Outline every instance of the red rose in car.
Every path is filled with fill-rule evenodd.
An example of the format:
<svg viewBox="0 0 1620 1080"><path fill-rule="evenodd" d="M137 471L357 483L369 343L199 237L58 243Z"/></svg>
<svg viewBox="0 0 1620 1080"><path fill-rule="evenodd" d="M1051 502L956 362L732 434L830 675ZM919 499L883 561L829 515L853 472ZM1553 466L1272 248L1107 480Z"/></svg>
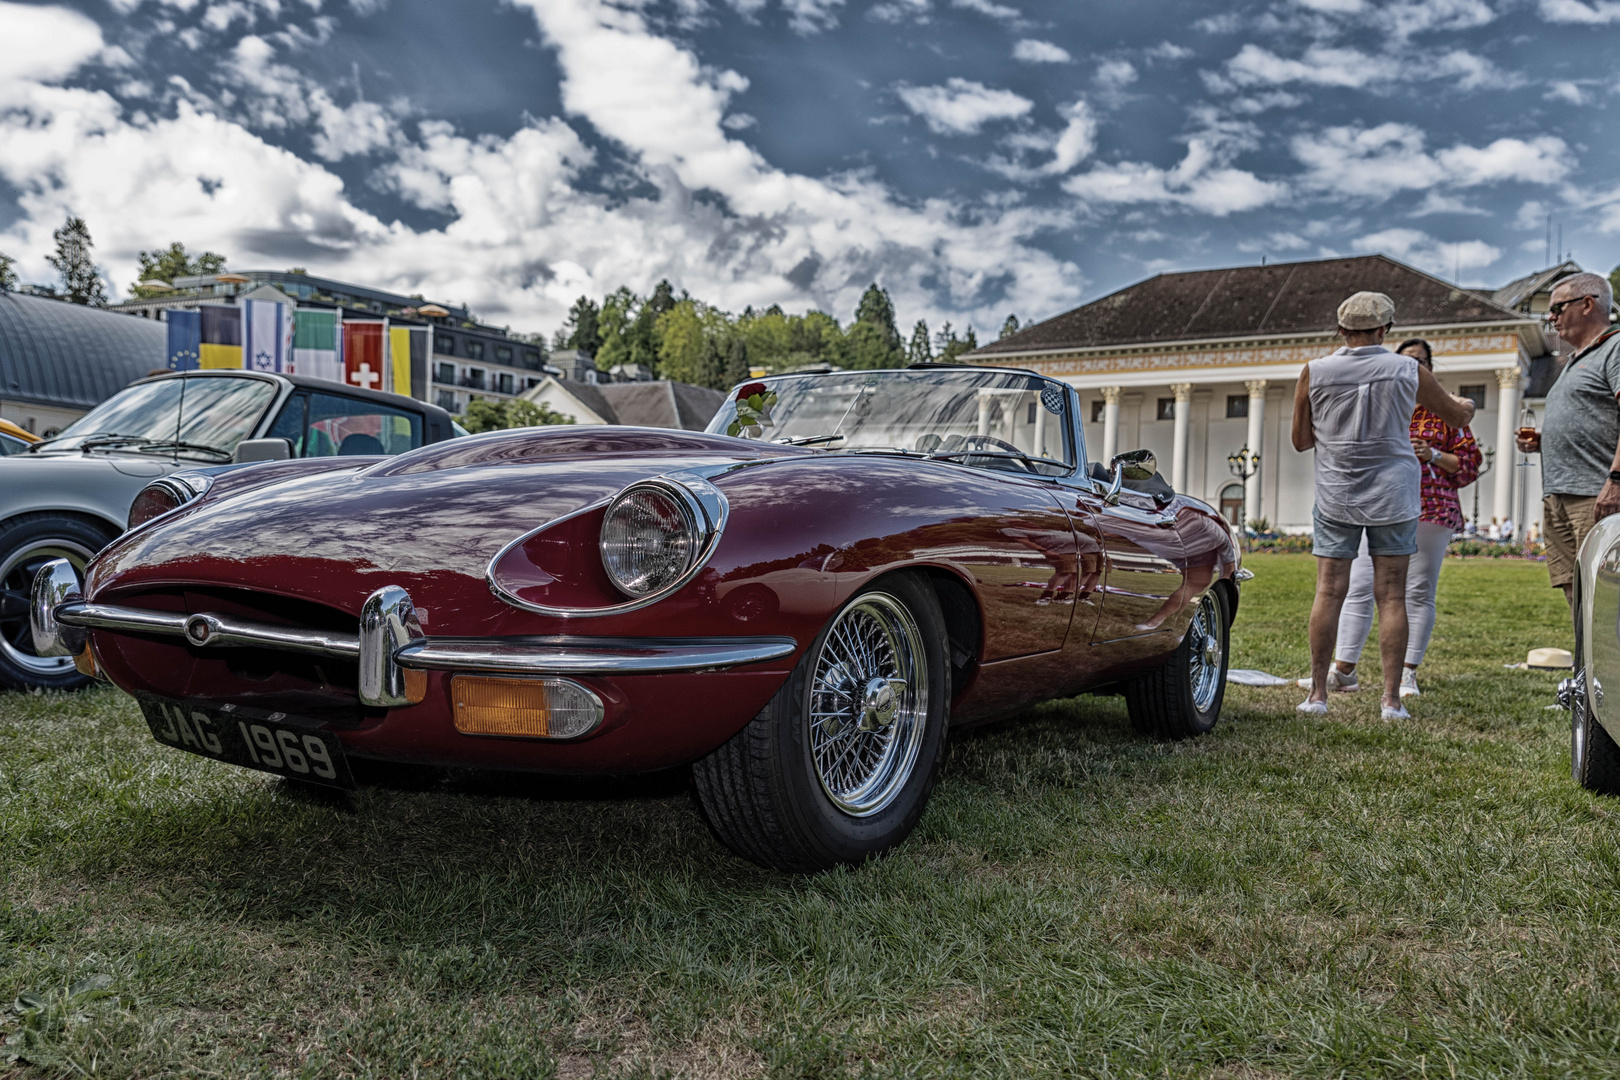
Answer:
<svg viewBox="0 0 1620 1080"><path fill-rule="evenodd" d="M762 382L753 382L743 385L737 392L736 399L740 401L746 400L756 394L762 394L766 392L767 388L766 384Z"/></svg>

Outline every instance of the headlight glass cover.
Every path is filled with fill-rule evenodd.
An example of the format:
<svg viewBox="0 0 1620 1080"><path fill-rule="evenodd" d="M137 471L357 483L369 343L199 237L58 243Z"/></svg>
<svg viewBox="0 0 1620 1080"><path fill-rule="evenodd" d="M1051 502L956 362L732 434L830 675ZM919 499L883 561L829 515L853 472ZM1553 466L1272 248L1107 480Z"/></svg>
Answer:
<svg viewBox="0 0 1620 1080"><path fill-rule="evenodd" d="M212 478L206 474L176 473L152 482L139 492L131 507L126 527L132 529L196 499L206 492L212 483Z"/></svg>
<svg viewBox="0 0 1620 1080"><path fill-rule="evenodd" d="M682 492L662 485L633 485L620 494L607 509L601 531L600 545L604 569L617 587L632 598L652 595L678 582L691 569L703 547L707 531L700 506Z"/></svg>

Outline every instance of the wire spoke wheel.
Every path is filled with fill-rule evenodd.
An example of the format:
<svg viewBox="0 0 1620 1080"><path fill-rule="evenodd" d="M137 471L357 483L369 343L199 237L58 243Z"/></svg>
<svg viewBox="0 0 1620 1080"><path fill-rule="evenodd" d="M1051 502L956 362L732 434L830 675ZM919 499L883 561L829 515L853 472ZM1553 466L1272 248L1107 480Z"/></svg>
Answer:
<svg viewBox="0 0 1620 1080"><path fill-rule="evenodd" d="M74 668L71 657L40 657L34 647L28 616L30 594L34 577L41 566L54 559L66 559L81 575L94 552L83 545L68 539L52 537L36 541L8 553L0 553L0 655L25 672L40 676L61 674Z"/></svg>
<svg viewBox="0 0 1620 1080"><path fill-rule="evenodd" d="M871 592L841 612L827 634L809 681L808 747L814 772L825 794L840 811L859 818L877 814L892 804L914 771L928 716L928 661L919 624L904 604L887 593Z"/></svg>
<svg viewBox="0 0 1620 1080"><path fill-rule="evenodd" d="M1189 676L1194 706L1201 712L1209 709L1214 702L1224 676L1222 610L1214 594L1209 592L1201 601L1188 630L1189 646Z"/></svg>

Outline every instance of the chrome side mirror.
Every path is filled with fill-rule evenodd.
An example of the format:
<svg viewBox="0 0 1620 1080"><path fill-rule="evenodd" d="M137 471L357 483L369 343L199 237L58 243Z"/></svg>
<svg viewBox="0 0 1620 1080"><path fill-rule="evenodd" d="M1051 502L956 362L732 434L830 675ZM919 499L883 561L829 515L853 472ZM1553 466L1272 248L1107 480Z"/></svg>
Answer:
<svg viewBox="0 0 1620 1080"><path fill-rule="evenodd" d="M1138 481L1150 480L1158 472L1156 458L1152 451L1145 449L1141 449L1118 454L1111 460L1111 468L1118 477Z"/></svg>

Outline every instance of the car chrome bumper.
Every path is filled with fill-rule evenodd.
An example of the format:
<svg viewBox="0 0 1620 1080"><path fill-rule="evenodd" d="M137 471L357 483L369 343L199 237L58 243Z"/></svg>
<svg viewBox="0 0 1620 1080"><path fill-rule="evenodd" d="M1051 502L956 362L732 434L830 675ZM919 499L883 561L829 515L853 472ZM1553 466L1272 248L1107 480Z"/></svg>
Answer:
<svg viewBox="0 0 1620 1080"><path fill-rule="evenodd" d="M546 676L633 675L716 670L786 658L798 649L792 638L620 639L573 636L477 639L427 637L422 631L409 596L396 585L375 591L362 608L359 633L353 635L276 625L219 613L172 613L83 601L65 559L42 566L38 579L51 587L37 587L30 617L35 641L82 645L84 631L95 629L182 637L195 647L255 647L358 660L360 700L370 705L392 706L420 702L423 676L407 677L406 672L444 671Z"/></svg>

